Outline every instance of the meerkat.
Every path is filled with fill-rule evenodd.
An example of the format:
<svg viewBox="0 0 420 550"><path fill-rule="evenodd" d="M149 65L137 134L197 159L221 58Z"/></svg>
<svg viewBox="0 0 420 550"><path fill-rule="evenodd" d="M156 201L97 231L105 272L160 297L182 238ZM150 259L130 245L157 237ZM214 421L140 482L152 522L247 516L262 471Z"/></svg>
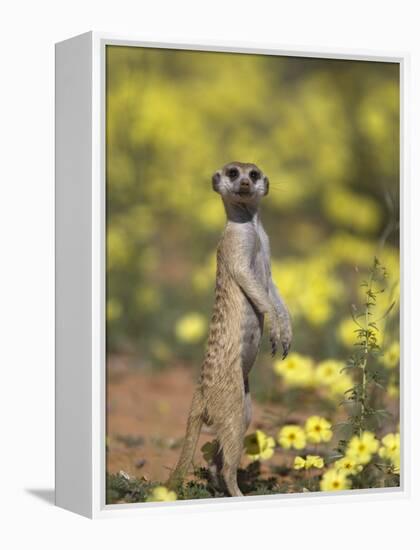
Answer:
<svg viewBox="0 0 420 550"><path fill-rule="evenodd" d="M214 306L210 324L205 356L196 389L193 396L184 442L179 460L166 485L175 489L181 484L193 459L194 453L203 424L209 427L216 437L218 445L216 465L230 495L242 496L237 481L237 473L243 449L243 439L251 420L251 403L248 376L258 354L263 333L264 319L268 318L269 332L273 356L281 343L284 358L289 351L292 335L290 316L287 308L273 281L271 273L269 240L259 217L259 203L269 193L269 180L254 163L230 162L213 175L212 184L214 191L221 195L226 214L226 225L217 249L217 265Z"/></svg>

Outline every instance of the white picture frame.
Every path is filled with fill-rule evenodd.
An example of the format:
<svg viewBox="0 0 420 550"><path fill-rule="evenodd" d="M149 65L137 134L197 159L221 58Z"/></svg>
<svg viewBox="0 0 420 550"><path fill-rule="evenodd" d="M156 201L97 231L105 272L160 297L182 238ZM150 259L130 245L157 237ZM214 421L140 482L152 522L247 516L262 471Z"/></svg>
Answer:
<svg viewBox="0 0 420 550"><path fill-rule="evenodd" d="M409 397L408 389L409 366L406 356L406 331L409 315L407 299L408 277L406 246L409 210L408 149L408 53L391 54L366 51L309 50L275 45L259 45L243 43L216 43L194 44L150 42L103 33L89 32L56 44L56 505L91 518L99 518L118 515L156 513L164 506L176 512L183 512L186 506L201 509L215 506L227 509L254 506L298 505L304 498L314 503L327 500L332 503L342 499L358 500L408 497L410 484L410 467L407 453ZM312 494L280 495L167 503L105 504L105 199L105 50L107 45L229 52L390 62L400 64L401 86L400 180L402 229L400 242L402 291L401 304L401 427L402 445L401 488L355 490L334 494Z"/></svg>

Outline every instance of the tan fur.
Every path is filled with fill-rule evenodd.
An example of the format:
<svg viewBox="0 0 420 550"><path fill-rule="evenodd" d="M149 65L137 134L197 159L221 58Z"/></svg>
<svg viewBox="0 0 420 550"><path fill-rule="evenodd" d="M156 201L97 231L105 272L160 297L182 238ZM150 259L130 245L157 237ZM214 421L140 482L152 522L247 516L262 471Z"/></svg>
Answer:
<svg viewBox="0 0 420 550"><path fill-rule="evenodd" d="M290 346L291 334L290 319L286 308L272 281L271 276L268 239L258 217L258 206L260 199L268 193L268 180L255 165L235 162L226 165L214 175L213 182L214 189L222 196L227 215L227 223L217 250L217 265L215 299L205 356L189 414L185 440L179 461L168 481L168 486L176 489L186 475L191 463L203 423L209 426L215 434L218 442L219 454L215 462L231 496L242 496L237 483L237 473L243 449L243 438L250 422L250 403L248 375L257 355L263 330L264 316L268 316L270 327L270 337L274 353L280 341L286 354Z"/></svg>

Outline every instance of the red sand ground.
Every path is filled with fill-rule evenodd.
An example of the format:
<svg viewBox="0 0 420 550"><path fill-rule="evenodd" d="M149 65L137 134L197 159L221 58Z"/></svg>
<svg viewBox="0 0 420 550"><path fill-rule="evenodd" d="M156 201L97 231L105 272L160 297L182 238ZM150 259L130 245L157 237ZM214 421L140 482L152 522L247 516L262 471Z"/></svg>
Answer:
<svg viewBox="0 0 420 550"><path fill-rule="evenodd" d="M112 358L108 364L107 403L107 471L113 474L122 470L136 477L143 477L155 481L165 481L178 459L197 374L190 369L179 366L156 372L149 372L141 368L130 368L122 358ZM276 435L276 431L284 421L303 423L309 411L293 411L293 419L287 415L285 408L278 404L260 405L253 399L253 419L248 433L260 428L270 435ZM290 466L294 456L278 450L268 463L262 463L262 473L269 475L269 465L285 465ZM200 448L207 441L213 439L212 435L203 433L200 438L195 455L194 465L204 464ZM397 402L388 403L388 409L398 417ZM343 420L344 411L340 408L334 421ZM242 462L243 467L249 462L244 455ZM318 414L316 406L309 414Z"/></svg>
<svg viewBox="0 0 420 550"><path fill-rule="evenodd" d="M114 473L121 470L138 477L144 476L148 479L161 481L165 480L178 458L195 383L194 373L185 368L178 367L155 373L144 372L140 369L126 368L120 365L108 368L107 425L107 472ZM264 412L261 407L254 403L253 408L253 421L249 431L264 427ZM201 434L195 457L195 464L204 464L200 450L201 446L214 437L208 434Z"/></svg>

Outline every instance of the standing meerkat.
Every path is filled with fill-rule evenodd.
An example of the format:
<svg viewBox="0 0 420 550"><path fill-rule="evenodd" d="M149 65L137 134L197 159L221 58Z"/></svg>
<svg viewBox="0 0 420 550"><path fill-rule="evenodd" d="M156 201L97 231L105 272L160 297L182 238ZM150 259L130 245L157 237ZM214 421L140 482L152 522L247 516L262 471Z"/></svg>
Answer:
<svg viewBox="0 0 420 550"><path fill-rule="evenodd" d="M168 481L168 487L177 488L184 478L191 463L203 423L213 431L218 443L215 465L222 477L231 496L243 496L237 484L237 473L243 449L243 439L251 420L251 405L248 376L259 351L263 330L264 318L268 317L269 333L273 356L281 343L284 358L287 354L291 343L292 333L289 313L272 279L271 273L269 240L260 220L258 209L260 201L269 192L269 180L255 164L231 162L216 172L212 179L213 189L221 195L227 216L227 222L217 250L217 268L214 306L210 325L206 351L197 387L194 394L187 424L186 435L179 460Z"/></svg>

